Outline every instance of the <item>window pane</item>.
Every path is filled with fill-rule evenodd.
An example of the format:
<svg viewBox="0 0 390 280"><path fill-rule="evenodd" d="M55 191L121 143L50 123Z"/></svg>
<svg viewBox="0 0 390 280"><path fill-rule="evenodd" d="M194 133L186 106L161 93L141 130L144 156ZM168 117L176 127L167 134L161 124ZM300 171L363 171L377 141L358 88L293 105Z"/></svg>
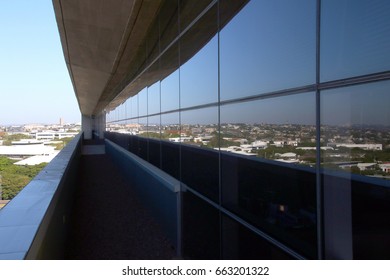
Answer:
<svg viewBox="0 0 390 280"><path fill-rule="evenodd" d="M137 94L138 96L138 112L140 117L142 116L146 116L147 114L147 104L148 106L147 97L147 89L145 88Z"/></svg>
<svg viewBox="0 0 390 280"><path fill-rule="evenodd" d="M173 142L177 139L180 139L179 113L163 114L161 116L161 136L162 140L161 145L161 152L162 156L161 163L161 169L177 179L180 179L180 149L179 142Z"/></svg>
<svg viewBox="0 0 390 280"><path fill-rule="evenodd" d="M316 22L315 18L316 12L316 1L309 0L289 1L263 1L250 1L220 32L220 66L221 100L231 99L294 87L298 87L315 83L316 38L315 33ZM230 2L230 0L222 0L222 2Z"/></svg>
<svg viewBox="0 0 390 280"><path fill-rule="evenodd" d="M147 118L140 118L139 121L140 128L139 135L140 136L138 140L138 156L147 161L148 159L148 150L147 131Z"/></svg>
<svg viewBox="0 0 390 280"><path fill-rule="evenodd" d="M179 44L180 43L176 42L164 53L160 59L161 83L161 111L164 112L172 110L179 109L179 69Z"/></svg>
<svg viewBox="0 0 390 280"><path fill-rule="evenodd" d="M183 246L184 256L190 259L206 259L208 260L220 258L220 239L219 212L213 207L189 191L183 191L183 229Z"/></svg>
<svg viewBox="0 0 390 280"><path fill-rule="evenodd" d="M315 93L305 93L221 106L221 172L223 205L262 230L288 245L308 258L316 258L316 178L314 166L316 157L315 145L316 139L315 116Z"/></svg>
<svg viewBox="0 0 390 280"><path fill-rule="evenodd" d="M223 215L222 233L223 235L223 259L244 260L253 259L251 260L270 259L274 260L285 259L291 259L293 258L261 237L227 216Z"/></svg>
<svg viewBox="0 0 390 280"><path fill-rule="evenodd" d="M131 113L130 117L133 118L137 118L139 116L138 111L138 95L134 95L136 96L131 97L130 102L131 109Z"/></svg>
<svg viewBox="0 0 390 280"><path fill-rule="evenodd" d="M390 58L389 54L390 44L390 1L384 0L356 1L342 0L340 1L322 1L321 8L321 81L326 81L338 79L384 71L389 71L390 67Z"/></svg>
<svg viewBox="0 0 390 280"><path fill-rule="evenodd" d="M160 113L160 82L156 82L156 83L147 88L148 94L148 113L149 115L152 114Z"/></svg>
<svg viewBox="0 0 390 280"><path fill-rule="evenodd" d="M195 20L195 18L213 1L211 0L199 0L195 1L191 0L180 0L180 10L181 14L180 19L180 26L181 30L184 30L191 22Z"/></svg>
<svg viewBox="0 0 390 280"><path fill-rule="evenodd" d="M147 137L150 138L160 139L160 115L156 115L158 116L149 116L148 119L147 133Z"/></svg>
<svg viewBox="0 0 390 280"><path fill-rule="evenodd" d="M217 102L218 98L218 42L216 34L217 30L217 7L215 6L205 15L181 38L180 52L181 56L180 81L180 92L181 108L184 108L207 103ZM198 49L204 45L203 49ZM187 60L192 56L191 60Z"/></svg>
<svg viewBox="0 0 390 280"><path fill-rule="evenodd" d="M264 158L292 164L301 164L309 166L314 166L315 162L315 143L316 139L315 116L315 93L296 94L295 95L272 98L221 106L221 150L227 152L248 156Z"/></svg>
<svg viewBox="0 0 390 280"><path fill-rule="evenodd" d="M386 81L322 91L321 96L321 139L323 139L321 160L324 168L323 185L325 192L333 192L331 198L344 196L343 203L337 206L341 213L352 221L348 229L345 225L334 227L339 231L338 235L347 232L352 233L353 249L353 258L360 259L390 259L390 244L387 239L390 234L390 133L390 98L389 94L390 82ZM337 214L337 217L332 217L331 222L341 224L344 220L339 219L341 214Z"/></svg>
<svg viewBox="0 0 390 280"><path fill-rule="evenodd" d="M342 170L362 175L375 176L387 176L386 162L390 162L390 108L389 110L390 98L389 92L390 86L390 82L386 82L374 83L329 90L321 92L321 137L323 140L322 160L325 167L338 170Z"/></svg>
<svg viewBox="0 0 390 280"><path fill-rule="evenodd" d="M159 12L159 17L160 39L160 48L162 52L168 46L179 34L179 28L178 1L165 1Z"/></svg>
<svg viewBox="0 0 390 280"><path fill-rule="evenodd" d="M177 70L171 74L163 80L161 82L161 111L164 112L179 109L179 70Z"/></svg>
<svg viewBox="0 0 390 280"><path fill-rule="evenodd" d="M187 111L181 113L181 136L180 140L183 144L181 148L181 179L183 183L215 201L218 201L219 178L219 164L218 151L210 148L218 143L216 135L218 119L218 112L217 107Z"/></svg>

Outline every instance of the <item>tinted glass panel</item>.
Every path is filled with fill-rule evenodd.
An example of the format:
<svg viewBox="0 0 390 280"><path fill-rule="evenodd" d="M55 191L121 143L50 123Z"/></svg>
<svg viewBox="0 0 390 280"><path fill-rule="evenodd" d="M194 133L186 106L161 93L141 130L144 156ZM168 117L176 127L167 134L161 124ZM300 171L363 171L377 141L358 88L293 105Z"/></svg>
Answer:
<svg viewBox="0 0 390 280"><path fill-rule="evenodd" d="M179 108L179 51L179 42L177 42L172 44L169 49L166 50L160 59L160 63L161 95L161 108L162 112L173 110Z"/></svg>
<svg viewBox="0 0 390 280"><path fill-rule="evenodd" d="M165 1L159 12L159 18L160 40L160 47L161 51L165 50L172 41L178 36L179 32L179 26L178 1Z"/></svg>
<svg viewBox="0 0 390 280"><path fill-rule="evenodd" d="M267 160L253 159L244 156L221 153L222 193L223 205L240 216L281 241L287 244L308 258L316 258L316 177L313 168L299 167Z"/></svg>
<svg viewBox="0 0 390 280"><path fill-rule="evenodd" d="M160 168L161 164L161 147L160 140L154 139L148 139L148 161L155 166L159 168Z"/></svg>
<svg viewBox="0 0 390 280"><path fill-rule="evenodd" d="M164 112L171 110L174 110L179 108L179 69L172 73L172 74L161 81L161 111Z"/></svg>
<svg viewBox="0 0 390 280"><path fill-rule="evenodd" d="M180 52L181 56L180 81L180 90L181 108L218 101L218 41L216 36L214 36L217 31L217 7L215 6L210 10L181 38ZM199 50L200 46L204 48Z"/></svg>
<svg viewBox="0 0 390 280"><path fill-rule="evenodd" d="M183 246L184 256L190 259L220 259L220 241L219 212L213 207L190 192L187 191L183 193L183 230Z"/></svg>
<svg viewBox="0 0 390 280"><path fill-rule="evenodd" d="M147 89L145 88L137 94L138 98L138 110L139 116L146 116L147 114L148 97L147 96Z"/></svg>
<svg viewBox="0 0 390 280"><path fill-rule="evenodd" d="M131 97L130 101L131 111L130 110L131 115L128 117L135 118L139 116L138 111L138 95L134 95L136 96Z"/></svg>
<svg viewBox="0 0 390 280"><path fill-rule="evenodd" d="M153 114L160 113L160 82L157 82L149 87L148 88L148 114Z"/></svg>
<svg viewBox="0 0 390 280"><path fill-rule="evenodd" d="M211 0L199 0L195 1L189 0L180 0L180 13L181 11L180 18L180 26L181 30L183 30L188 27L189 24L194 21L197 16L213 1Z"/></svg>
<svg viewBox="0 0 390 280"><path fill-rule="evenodd" d="M390 259L388 237L390 233L390 205L389 201L390 177L390 114L389 106L390 102L389 90L390 84L389 81L335 89L321 92L321 136L323 140L321 158L322 164L327 172L324 176L323 183L325 192L330 189L335 197L345 196L344 202L338 208L342 210L342 215L347 216L352 222L347 228L343 222L343 227L338 226L339 236L344 232L352 232L353 258L362 259ZM341 223L335 216L332 220Z"/></svg>
<svg viewBox="0 0 390 280"><path fill-rule="evenodd" d="M147 136L149 138L161 139L160 130L160 115L155 115L157 116L150 116L148 117Z"/></svg>
<svg viewBox="0 0 390 280"><path fill-rule="evenodd" d="M321 80L326 81L373 73L374 72L388 71L390 68L390 58L389 54L390 44L390 2L386 0L355 1L345 0L340 1L321 1L321 8Z"/></svg>
<svg viewBox="0 0 390 280"><path fill-rule="evenodd" d="M221 106L221 150L232 153L253 157L260 157L290 164L301 164L309 166L314 166L315 162L315 143L316 139L315 116L315 93L300 94L266 99Z"/></svg>
<svg viewBox="0 0 390 280"><path fill-rule="evenodd" d="M390 150L390 108L389 110L390 98L389 92L390 86L390 82L381 82L324 91L321 94L321 137L323 141L322 161L325 167L333 169L346 171L362 175L385 177L389 175Z"/></svg>
<svg viewBox="0 0 390 280"><path fill-rule="evenodd" d="M161 137L163 141L161 143L161 152L162 156L161 163L161 168L166 172L177 179L180 179L180 148L178 140L180 136L179 113L173 113L169 114L161 114Z"/></svg>
<svg viewBox="0 0 390 280"><path fill-rule="evenodd" d="M390 243L389 239L390 233L390 180L385 181L375 178L366 181L358 176L353 175L351 184L352 194L352 211L353 259L379 259L390 260Z"/></svg>
<svg viewBox="0 0 390 280"><path fill-rule="evenodd" d="M297 87L315 83L315 57L316 51L315 44L316 40L315 33L316 19L316 1L306 0L292 1L286 0L284 1L250 1L222 30L220 34L220 64L221 100L237 98L245 96L249 96L292 87ZM224 0L221 2L230 2L230 0Z"/></svg>
<svg viewBox="0 0 390 280"><path fill-rule="evenodd" d="M254 259L252 260L269 259L275 260L282 259L292 259L291 257L281 250L268 242L261 237L227 216L223 215L223 222L222 226L223 240L223 259L232 259L245 260Z"/></svg>
<svg viewBox="0 0 390 280"><path fill-rule="evenodd" d="M219 172L218 151L211 148L218 147L218 143L217 132L218 128L217 107L181 112L181 136L180 140L183 143L181 151L181 179L185 184L207 196L215 201L218 200Z"/></svg>
<svg viewBox="0 0 390 280"><path fill-rule="evenodd" d="M148 159L148 152L147 125L147 118L140 118L139 121L140 128L139 129L139 136L141 137L138 137L138 156L147 161Z"/></svg>

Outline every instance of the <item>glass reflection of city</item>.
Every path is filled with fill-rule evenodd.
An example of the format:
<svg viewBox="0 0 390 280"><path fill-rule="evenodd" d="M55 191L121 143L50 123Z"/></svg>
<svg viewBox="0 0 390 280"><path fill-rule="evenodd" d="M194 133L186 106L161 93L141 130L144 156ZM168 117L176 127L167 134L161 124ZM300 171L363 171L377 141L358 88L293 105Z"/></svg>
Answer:
<svg viewBox="0 0 390 280"><path fill-rule="evenodd" d="M261 124L227 123L221 125L221 131L217 124L182 124L173 124L161 126L157 124L144 124L108 125L108 130L113 132L126 133L178 143L183 143L203 148L210 148L241 155L258 157L286 163L299 164L315 167L316 163L316 127L312 125L286 124ZM383 126L322 126L322 133L320 141L322 153L321 166L338 170L385 179L390 179L390 128Z"/></svg>
<svg viewBox="0 0 390 280"><path fill-rule="evenodd" d="M219 5L212 5L180 38L178 43L171 44L149 68L145 74L158 77L140 89L115 109L107 112L106 137L171 175L182 183L183 197L183 255L195 258L389 258L390 214L389 198L390 176L390 83L388 47L390 35L388 29L390 5L385 1L336 1L321 1L319 10L316 1L297 1L236 1L238 13L232 16L228 1L217 1ZM187 54L196 40L201 47L190 59Z"/></svg>

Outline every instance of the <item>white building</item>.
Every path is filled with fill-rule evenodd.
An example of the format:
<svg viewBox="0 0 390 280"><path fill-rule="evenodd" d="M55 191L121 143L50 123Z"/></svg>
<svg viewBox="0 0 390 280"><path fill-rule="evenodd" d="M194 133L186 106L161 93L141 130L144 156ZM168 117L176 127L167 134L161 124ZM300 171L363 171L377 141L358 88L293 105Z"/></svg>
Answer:
<svg viewBox="0 0 390 280"><path fill-rule="evenodd" d="M359 148L365 150L382 150L382 144L358 144L340 143L336 143L335 146L338 147L354 148Z"/></svg>
<svg viewBox="0 0 390 280"><path fill-rule="evenodd" d="M54 153L55 147L50 146L46 146L42 143L43 144L25 145L4 146L0 146L0 155L10 157L20 158L39 155L49 155L53 153Z"/></svg>

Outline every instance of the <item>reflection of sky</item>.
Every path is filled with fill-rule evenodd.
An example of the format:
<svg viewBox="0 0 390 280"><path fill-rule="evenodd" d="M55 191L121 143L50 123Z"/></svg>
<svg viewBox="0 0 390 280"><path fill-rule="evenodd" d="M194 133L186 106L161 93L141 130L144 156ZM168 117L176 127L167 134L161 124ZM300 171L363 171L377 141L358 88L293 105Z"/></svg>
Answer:
<svg viewBox="0 0 390 280"><path fill-rule="evenodd" d="M328 125L348 125L352 124L357 125L390 125L390 113L389 109L390 103L390 81L381 82L337 89L325 91L321 92L321 119L323 124Z"/></svg>
<svg viewBox="0 0 390 280"><path fill-rule="evenodd" d="M215 107L199 109L197 110L193 110L181 112L181 123L184 124L218 124L218 107L215 106Z"/></svg>
<svg viewBox="0 0 390 280"><path fill-rule="evenodd" d="M174 124L178 124L180 123L179 118L179 113L177 112L178 113L162 114L161 117L161 124L164 125Z"/></svg>
<svg viewBox="0 0 390 280"><path fill-rule="evenodd" d="M142 116L147 115L147 92L146 88L139 93L138 94L138 110L139 116Z"/></svg>
<svg viewBox="0 0 390 280"><path fill-rule="evenodd" d="M157 82L149 87L148 88L148 114L160 113L160 82Z"/></svg>
<svg viewBox="0 0 390 280"><path fill-rule="evenodd" d="M321 78L323 81L361 75L373 72L389 71L390 61L390 1L386 0L372 0L368 1L356 0L343 0L341 1L322 1L321 43Z"/></svg>
<svg viewBox="0 0 390 280"><path fill-rule="evenodd" d="M190 60L180 68L180 89L181 107L183 108L197 105L210 103L218 101L218 43L216 35L211 41Z"/></svg>
<svg viewBox="0 0 390 280"><path fill-rule="evenodd" d="M237 98L283 89L315 84L315 27L316 1L308 0L286 1L255 1L250 2L220 33L220 80L221 100ZM390 1L381 0L365 1L339 0L341 1L322 1L321 44L321 78L325 80L337 79L388 70L390 65ZM179 108L179 99L182 108L218 101L218 41L216 36L190 60L179 69L161 82L161 108L163 112ZM321 92L321 120L323 124L335 125L356 124L378 124L389 125L390 81L325 91ZM250 123L299 124L315 125L315 93L308 93L221 106L221 122L237 123L242 122ZM204 124L217 123L218 107L182 112L181 123L196 124ZM137 116L137 97L139 100L139 115L146 115L146 90L131 100L129 117ZM150 113L158 113L158 86L154 85L149 90ZM179 113L162 115L162 123L179 123Z"/></svg>
<svg viewBox="0 0 390 280"><path fill-rule="evenodd" d="M174 71L172 74L161 81L161 108L162 112L177 109L179 106L179 70Z"/></svg>
<svg viewBox="0 0 390 280"><path fill-rule="evenodd" d="M300 0L298 1L252 1L220 32L221 99L229 99L272 91L311 84L315 84L315 25L316 1L308 0Z"/></svg>
<svg viewBox="0 0 390 280"><path fill-rule="evenodd" d="M289 96L274 98L228 105L221 107L221 123L251 123L286 124L290 124L315 125L315 93L306 93L304 94L300 94Z"/></svg>

